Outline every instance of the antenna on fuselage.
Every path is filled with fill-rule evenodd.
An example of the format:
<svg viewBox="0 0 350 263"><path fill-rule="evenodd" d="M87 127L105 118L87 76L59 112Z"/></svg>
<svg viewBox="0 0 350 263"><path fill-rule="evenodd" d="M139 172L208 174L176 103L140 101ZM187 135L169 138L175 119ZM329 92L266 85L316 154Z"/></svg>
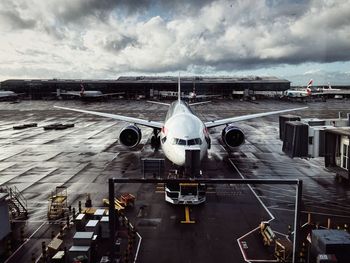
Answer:
<svg viewBox="0 0 350 263"><path fill-rule="evenodd" d="M180 74L179 72L178 81L178 99L179 103L181 100L181 94L180 79Z"/></svg>

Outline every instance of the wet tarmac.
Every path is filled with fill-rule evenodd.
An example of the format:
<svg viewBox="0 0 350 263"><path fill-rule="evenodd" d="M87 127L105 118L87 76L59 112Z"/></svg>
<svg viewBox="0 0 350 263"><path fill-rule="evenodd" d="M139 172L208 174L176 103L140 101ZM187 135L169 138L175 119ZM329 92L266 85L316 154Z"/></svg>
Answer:
<svg viewBox="0 0 350 263"><path fill-rule="evenodd" d="M76 101L24 101L18 104L0 103L0 185L16 186L28 200L29 218L25 224L25 238L29 238L27 243L16 252L8 262L30 262L30 253L38 253L42 241L48 241L53 225L47 221L48 198L55 186L68 186L68 203L76 208L80 199L83 203L88 192L92 196L93 206L102 206L102 199L108 196L107 179L114 177L133 178L142 176L140 157L163 157L162 151L154 152L150 145L151 129L142 128L143 137L139 146L133 151L123 148L117 141L120 130L128 124L100 117L54 109L53 105L81 108L149 119L163 122L167 108L142 101L120 101L85 103ZM185 216L183 207L172 206L164 201L164 193L152 185L124 185L116 187L118 192L133 192L137 197L135 209L129 213L131 222L136 226L143 238L138 262L235 262L244 262L244 258L271 259L258 235L253 234L253 241L243 241L245 235L253 230L264 220L271 220L272 229L286 234L288 225L293 225L294 213L295 187L268 185L252 186L253 191L247 186L210 186L206 204L191 208L190 214L195 223L187 225L181 223ZM303 219L310 212L314 221L325 225L329 217L335 226L350 222L350 187L335 181L334 174L325 170L323 158L310 159L290 158L281 151L282 143L279 139L278 116L268 117L237 123L245 132L247 141L236 153L228 153L218 140L222 127L211 130L213 146L202 166L204 176L212 178L245 178L302 179L304 183L303 192ZM304 106L306 104L265 100L255 103L232 100L197 106L193 108L204 121L253 113ZM350 103L343 101L308 102L309 109L296 113L303 117L336 118L339 112L350 112ZM62 130L45 131L42 126L56 122L65 123L75 123L75 127ZM12 126L35 121L39 126L15 131ZM137 216L140 206L146 207L146 213L141 217Z"/></svg>

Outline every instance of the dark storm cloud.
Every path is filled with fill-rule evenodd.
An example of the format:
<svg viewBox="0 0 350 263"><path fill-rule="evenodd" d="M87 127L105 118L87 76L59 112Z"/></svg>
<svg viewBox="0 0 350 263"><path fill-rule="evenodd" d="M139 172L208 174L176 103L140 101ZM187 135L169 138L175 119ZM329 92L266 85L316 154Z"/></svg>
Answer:
<svg viewBox="0 0 350 263"><path fill-rule="evenodd" d="M192 1L184 0L63 0L42 1L38 0L5 0L0 2L0 29L4 29L0 52L0 61L18 61L14 65L33 60L47 61L48 68L61 74L66 72L89 75L113 76L113 72L161 73L181 70L211 72L265 69L288 65L297 65L310 62L323 63L338 61L350 61L350 6L346 0L331 1L325 0L231 0L196 0ZM72 65L69 69L56 61L56 57ZM23 31L11 30L24 28L28 30ZM47 49L47 54L39 52ZM53 58L49 53L56 54Z"/></svg>
<svg viewBox="0 0 350 263"><path fill-rule="evenodd" d="M301 16L305 14L309 9L311 2L311 0L294 0L290 1L282 0L267 0L266 3L267 7L270 8L272 17L292 17L296 18Z"/></svg>
<svg viewBox="0 0 350 263"><path fill-rule="evenodd" d="M37 22L33 19L26 19L22 18L17 10L13 9L14 10L10 10L0 11L0 21L2 20L3 25L6 24L9 28L14 29L31 29L35 27L36 23Z"/></svg>
<svg viewBox="0 0 350 263"><path fill-rule="evenodd" d="M138 12L145 9L149 6L150 0L118 0L120 1L112 0L78 0L60 3L59 2L60 8L52 11L56 14L58 19L64 22L76 22L83 19L87 18L89 16L93 16L103 21L107 20L111 12L116 11L120 11L120 13L124 13L129 14Z"/></svg>
<svg viewBox="0 0 350 263"><path fill-rule="evenodd" d="M77 22L83 20L89 16L94 16L103 21L107 20L109 16L112 12L116 12L121 15L122 14L126 16L132 14L139 13L143 14L146 12L151 12L152 16L161 15L172 16L177 15L192 14L194 15L198 13L199 9L214 1L212 0L193 0L195 1L181 0L176 1L170 0L163 1L161 0L118 0L120 1L112 0L76 0L74 1L59 2L57 8L55 5L52 11L56 13L57 19L58 19L64 22Z"/></svg>
<svg viewBox="0 0 350 263"><path fill-rule="evenodd" d="M104 46L105 49L112 52L118 52L129 46L133 46L134 48L137 44L138 45L137 39L130 37L122 35L117 39L112 39L106 40L106 41L103 46Z"/></svg>

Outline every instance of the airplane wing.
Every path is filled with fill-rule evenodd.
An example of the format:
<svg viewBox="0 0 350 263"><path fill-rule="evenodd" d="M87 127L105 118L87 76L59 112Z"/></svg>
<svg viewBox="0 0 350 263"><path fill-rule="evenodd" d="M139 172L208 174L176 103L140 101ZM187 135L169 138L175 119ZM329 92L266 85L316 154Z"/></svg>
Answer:
<svg viewBox="0 0 350 263"><path fill-rule="evenodd" d="M113 114L107 113L98 112L94 111L90 111L78 109L62 107L58 106L53 106L56 108L73 111L77 112L90 114L104 117L127 122L142 125L148 127L160 129L162 128L164 124L160 122L153 121L136 118Z"/></svg>
<svg viewBox="0 0 350 263"><path fill-rule="evenodd" d="M219 120L215 120L207 122L204 123L207 128L211 128L227 124L240 121L247 120L255 118L268 116L270 115L283 113L293 111L300 110L308 108L309 107L300 107L302 108L297 108L282 110L269 112L252 114L240 116L229 118Z"/></svg>
<svg viewBox="0 0 350 263"><path fill-rule="evenodd" d="M147 100L148 103L158 104L159 105L169 106L172 104L162 102L154 101Z"/></svg>
<svg viewBox="0 0 350 263"><path fill-rule="evenodd" d="M118 92L114 93L108 93L100 94L103 96L109 96L122 95L126 93L123 92Z"/></svg>
<svg viewBox="0 0 350 263"><path fill-rule="evenodd" d="M194 106L204 104L210 103L212 101L203 101L201 102L189 103L190 106Z"/></svg>
<svg viewBox="0 0 350 263"><path fill-rule="evenodd" d="M201 98L210 98L217 97L221 97L221 95L206 95L202 94L204 95L196 95L195 99L196 97L196 99Z"/></svg>
<svg viewBox="0 0 350 263"><path fill-rule="evenodd" d="M62 92L61 91L60 96L72 96L81 97L81 94L78 92Z"/></svg>

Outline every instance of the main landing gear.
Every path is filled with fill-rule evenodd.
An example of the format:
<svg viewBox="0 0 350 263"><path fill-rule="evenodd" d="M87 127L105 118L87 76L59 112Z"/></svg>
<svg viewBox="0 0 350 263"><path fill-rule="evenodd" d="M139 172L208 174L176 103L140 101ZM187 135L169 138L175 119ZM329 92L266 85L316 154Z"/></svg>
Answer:
<svg viewBox="0 0 350 263"><path fill-rule="evenodd" d="M151 144L152 150L153 148L156 152L159 149L160 145L160 136L158 135L160 130L158 129L153 129L153 136L151 138Z"/></svg>

